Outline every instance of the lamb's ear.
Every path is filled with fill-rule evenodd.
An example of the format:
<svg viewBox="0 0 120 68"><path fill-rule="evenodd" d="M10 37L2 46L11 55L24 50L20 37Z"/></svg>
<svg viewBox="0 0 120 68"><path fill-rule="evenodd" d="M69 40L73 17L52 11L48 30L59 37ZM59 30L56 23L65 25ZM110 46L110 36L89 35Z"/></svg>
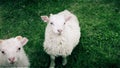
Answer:
<svg viewBox="0 0 120 68"><path fill-rule="evenodd" d="M22 36L17 36L16 39L18 39L20 42L22 40Z"/></svg>
<svg viewBox="0 0 120 68"><path fill-rule="evenodd" d="M1 46L1 45L3 41L4 40L0 40L0 48Z"/></svg>
<svg viewBox="0 0 120 68"><path fill-rule="evenodd" d="M4 40L0 40L0 45L3 41Z"/></svg>
<svg viewBox="0 0 120 68"><path fill-rule="evenodd" d="M29 40L25 37L21 40L21 44L24 46L28 41Z"/></svg>
<svg viewBox="0 0 120 68"><path fill-rule="evenodd" d="M28 39L24 37L24 38L21 36L17 36L16 38L19 42L20 40L20 42L22 45L23 47L28 41Z"/></svg>
<svg viewBox="0 0 120 68"><path fill-rule="evenodd" d="M50 16L54 15L52 14L51 12Z"/></svg>
<svg viewBox="0 0 120 68"><path fill-rule="evenodd" d="M65 18L65 22L69 21L71 18L71 16Z"/></svg>
<svg viewBox="0 0 120 68"><path fill-rule="evenodd" d="M47 16L41 16L41 18L43 21L48 23L49 21L49 17Z"/></svg>

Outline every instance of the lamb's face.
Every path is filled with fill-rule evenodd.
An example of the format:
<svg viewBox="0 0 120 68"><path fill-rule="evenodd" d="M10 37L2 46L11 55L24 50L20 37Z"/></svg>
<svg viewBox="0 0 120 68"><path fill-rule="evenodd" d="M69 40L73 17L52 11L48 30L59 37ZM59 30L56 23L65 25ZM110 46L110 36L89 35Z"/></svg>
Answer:
<svg viewBox="0 0 120 68"><path fill-rule="evenodd" d="M41 16L41 17L43 21L48 23L48 24L52 29L53 32L59 35L61 35L63 32L65 28L65 26L67 23L66 22L72 17L70 16L66 17L66 18L62 15L56 15L58 14L52 15L51 13L50 17L46 16Z"/></svg>
<svg viewBox="0 0 120 68"><path fill-rule="evenodd" d="M57 34L60 35L63 33L65 26L65 18L63 16L57 15L51 15L50 18L48 25L50 25L52 27L52 31Z"/></svg>
<svg viewBox="0 0 120 68"><path fill-rule="evenodd" d="M5 61L8 61L8 63L12 64L16 63L19 59L19 55L20 56L23 49L22 46L24 45L21 43L22 39L21 41L16 38L10 38L12 39L2 40L0 43L0 52L2 56L5 56L3 57L7 60ZM28 41L26 40L24 40L24 43Z"/></svg>

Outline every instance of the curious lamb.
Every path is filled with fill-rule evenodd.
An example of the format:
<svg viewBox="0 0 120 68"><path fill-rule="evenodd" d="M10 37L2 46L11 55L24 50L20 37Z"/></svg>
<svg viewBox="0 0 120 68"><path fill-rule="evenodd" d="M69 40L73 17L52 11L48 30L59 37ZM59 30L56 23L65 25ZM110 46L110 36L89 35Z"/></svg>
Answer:
<svg viewBox="0 0 120 68"><path fill-rule="evenodd" d="M20 68L19 67L29 68L29 66L30 64L28 59L24 51L23 47L28 41L28 39L24 37L18 36L17 37L3 40L0 40L0 68L13 67L18 68L16 67Z"/></svg>
<svg viewBox="0 0 120 68"><path fill-rule="evenodd" d="M71 55L71 53L78 43L81 35L80 31L79 22L76 16L67 10L65 10L57 14L50 14L50 17L46 16L41 16L41 19L45 22L47 22L47 25L45 33L44 49L47 53L48 54L49 54L51 59L50 68L54 68L55 66L55 57L60 56L64 57L63 58L63 60L62 64L65 65L67 64L67 56Z"/></svg>

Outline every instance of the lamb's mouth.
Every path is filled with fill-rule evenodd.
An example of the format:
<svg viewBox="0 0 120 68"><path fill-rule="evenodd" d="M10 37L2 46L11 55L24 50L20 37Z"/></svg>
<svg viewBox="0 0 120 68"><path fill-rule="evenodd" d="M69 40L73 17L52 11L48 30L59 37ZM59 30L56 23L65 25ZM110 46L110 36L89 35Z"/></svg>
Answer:
<svg viewBox="0 0 120 68"><path fill-rule="evenodd" d="M58 35L62 35L64 33L62 32L58 32Z"/></svg>
<svg viewBox="0 0 120 68"><path fill-rule="evenodd" d="M15 64L15 62L10 62L10 64Z"/></svg>
<svg viewBox="0 0 120 68"><path fill-rule="evenodd" d="M61 35L63 33L58 33L58 35Z"/></svg>

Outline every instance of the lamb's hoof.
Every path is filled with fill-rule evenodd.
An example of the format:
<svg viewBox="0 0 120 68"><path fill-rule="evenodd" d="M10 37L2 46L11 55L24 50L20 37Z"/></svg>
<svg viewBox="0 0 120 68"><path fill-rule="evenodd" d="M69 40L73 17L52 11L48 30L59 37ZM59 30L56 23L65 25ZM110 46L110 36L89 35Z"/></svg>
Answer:
<svg viewBox="0 0 120 68"><path fill-rule="evenodd" d="M61 64L63 65L64 66L68 63L66 62Z"/></svg>
<svg viewBox="0 0 120 68"><path fill-rule="evenodd" d="M63 61L62 65L65 66L67 63L67 61Z"/></svg>
<svg viewBox="0 0 120 68"><path fill-rule="evenodd" d="M56 68L54 67L48 67L51 68Z"/></svg>

